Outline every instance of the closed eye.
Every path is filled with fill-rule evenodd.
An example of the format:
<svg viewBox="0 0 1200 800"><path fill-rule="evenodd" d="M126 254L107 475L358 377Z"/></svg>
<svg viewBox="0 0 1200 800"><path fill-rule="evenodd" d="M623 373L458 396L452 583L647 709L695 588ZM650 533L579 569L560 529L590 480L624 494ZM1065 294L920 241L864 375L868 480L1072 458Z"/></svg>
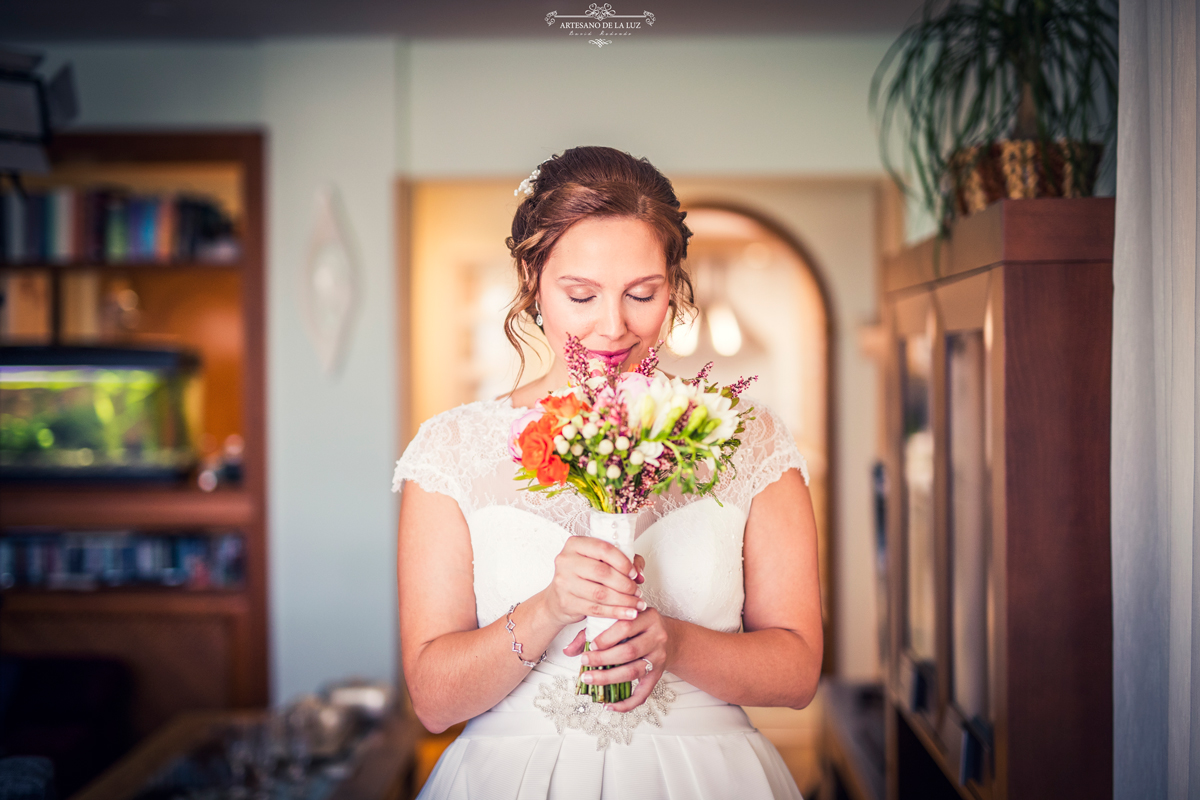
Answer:
<svg viewBox="0 0 1200 800"><path fill-rule="evenodd" d="M639 296L631 294L627 296L636 301L645 303L654 300L654 294L647 296ZM581 298L569 297L570 300L575 303L586 303L594 299L594 295L586 298Z"/></svg>

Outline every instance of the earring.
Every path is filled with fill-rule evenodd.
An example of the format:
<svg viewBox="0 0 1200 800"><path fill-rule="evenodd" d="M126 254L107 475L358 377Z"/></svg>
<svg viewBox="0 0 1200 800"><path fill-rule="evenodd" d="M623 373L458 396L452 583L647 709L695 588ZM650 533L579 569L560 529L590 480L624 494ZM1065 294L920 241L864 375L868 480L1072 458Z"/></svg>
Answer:
<svg viewBox="0 0 1200 800"><path fill-rule="evenodd" d="M540 309L535 301L535 308L537 311L535 318L535 323L539 328L543 328L543 318L540 312Z"/></svg>

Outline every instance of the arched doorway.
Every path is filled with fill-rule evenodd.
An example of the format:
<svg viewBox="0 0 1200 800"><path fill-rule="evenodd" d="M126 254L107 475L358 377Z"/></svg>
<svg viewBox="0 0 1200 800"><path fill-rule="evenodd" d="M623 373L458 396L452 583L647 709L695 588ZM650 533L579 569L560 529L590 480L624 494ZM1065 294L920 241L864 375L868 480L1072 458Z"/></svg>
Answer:
<svg viewBox="0 0 1200 800"><path fill-rule="evenodd" d="M769 406L783 419L808 463L812 498L817 522L825 656L823 672L833 672L833 528L830 477L830 449L832 441L832 322L829 298L818 269L802 245L782 227L754 211L718 203L686 204L686 223L694 234L689 243L688 264L693 281L698 315L674 329L668 343L672 353L663 366L675 374L692 375L708 361L714 361L713 375L723 384L754 373L760 377L747 393Z"/></svg>

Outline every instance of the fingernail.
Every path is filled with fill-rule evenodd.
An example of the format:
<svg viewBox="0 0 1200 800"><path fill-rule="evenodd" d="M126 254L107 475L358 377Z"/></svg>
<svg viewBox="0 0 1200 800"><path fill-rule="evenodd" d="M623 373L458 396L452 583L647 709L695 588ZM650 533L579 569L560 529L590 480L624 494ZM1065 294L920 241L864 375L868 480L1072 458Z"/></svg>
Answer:
<svg viewBox="0 0 1200 800"><path fill-rule="evenodd" d="M635 587L635 593L638 598L642 597L643 595L641 587Z"/></svg>
<svg viewBox="0 0 1200 800"><path fill-rule="evenodd" d="M643 601L639 601L637 605L637 610L642 611L646 610L647 606L647 604Z"/></svg>
<svg viewBox="0 0 1200 800"><path fill-rule="evenodd" d="M584 673L582 679L584 683L592 683L594 679L593 675L589 673Z"/></svg>
<svg viewBox="0 0 1200 800"><path fill-rule="evenodd" d="M607 711L613 711L615 707L611 704L605 704L603 708Z"/></svg>
<svg viewBox="0 0 1200 800"><path fill-rule="evenodd" d="M589 656L585 655L581 656L581 664L586 666L590 664Z"/></svg>
<svg viewBox="0 0 1200 800"><path fill-rule="evenodd" d="M633 609L626 609L624 612L625 617L629 619L635 619L637 615L637 611ZM645 604L644 602L639 602L639 606L644 608Z"/></svg>
<svg viewBox="0 0 1200 800"><path fill-rule="evenodd" d="M637 570L635 566L633 569L632 567L629 576L631 579L635 579L637 576Z"/></svg>

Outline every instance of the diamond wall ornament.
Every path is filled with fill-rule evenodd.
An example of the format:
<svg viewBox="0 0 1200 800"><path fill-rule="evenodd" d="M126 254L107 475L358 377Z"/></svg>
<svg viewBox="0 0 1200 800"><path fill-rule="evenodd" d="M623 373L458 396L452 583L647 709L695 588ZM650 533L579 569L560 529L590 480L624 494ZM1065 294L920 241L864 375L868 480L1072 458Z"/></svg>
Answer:
<svg viewBox="0 0 1200 800"><path fill-rule="evenodd" d="M358 269L349 242L348 231L336 186L324 186L316 192L316 213L307 255L301 271L299 298L301 315L306 330L325 373L332 374L337 370L348 341L348 335L357 311L359 286Z"/></svg>

